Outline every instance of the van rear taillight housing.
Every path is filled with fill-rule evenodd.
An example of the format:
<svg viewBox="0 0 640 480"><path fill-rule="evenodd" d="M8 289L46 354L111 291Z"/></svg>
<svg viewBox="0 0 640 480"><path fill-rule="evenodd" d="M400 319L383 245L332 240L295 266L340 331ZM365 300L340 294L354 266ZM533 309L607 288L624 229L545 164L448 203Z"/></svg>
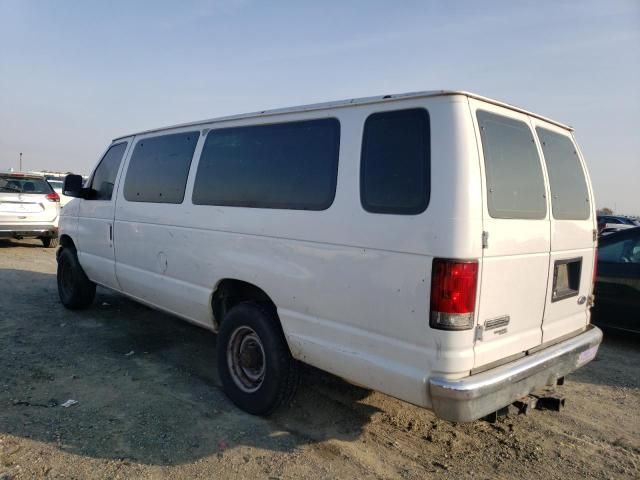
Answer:
<svg viewBox="0 0 640 480"><path fill-rule="evenodd" d="M473 328L475 307L478 270L478 262L474 260L469 261L463 260L439 259L433 259L430 307L430 326L435 329L448 330L467 330Z"/></svg>

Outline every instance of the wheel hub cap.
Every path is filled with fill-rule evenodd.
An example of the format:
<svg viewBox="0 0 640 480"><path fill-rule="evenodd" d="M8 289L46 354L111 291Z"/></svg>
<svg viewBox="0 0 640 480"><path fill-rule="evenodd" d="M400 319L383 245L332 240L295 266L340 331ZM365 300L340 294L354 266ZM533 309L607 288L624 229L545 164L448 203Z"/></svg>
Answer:
<svg viewBox="0 0 640 480"><path fill-rule="evenodd" d="M262 384L265 374L265 355L263 345L257 333L252 328L245 326L237 328L231 335L227 348L227 360L230 374L235 384L244 392L251 393L257 391Z"/></svg>

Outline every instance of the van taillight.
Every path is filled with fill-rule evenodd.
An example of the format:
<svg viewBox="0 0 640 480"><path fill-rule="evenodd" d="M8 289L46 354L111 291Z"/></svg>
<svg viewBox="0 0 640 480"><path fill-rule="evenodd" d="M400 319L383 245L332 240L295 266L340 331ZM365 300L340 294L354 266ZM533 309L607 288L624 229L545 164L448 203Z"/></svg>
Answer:
<svg viewBox="0 0 640 480"><path fill-rule="evenodd" d="M56 192L52 192L46 195L46 199L51 202L60 202L60 198L58 194Z"/></svg>
<svg viewBox="0 0 640 480"><path fill-rule="evenodd" d="M597 272L598 254L598 248L594 248L594 259L592 281L592 286L595 285L597 276Z"/></svg>
<svg viewBox="0 0 640 480"><path fill-rule="evenodd" d="M435 329L450 330L465 330L473 328L478 268L478 261L461 261L437 258L433 260L430 308L430 326Z"/></svg>

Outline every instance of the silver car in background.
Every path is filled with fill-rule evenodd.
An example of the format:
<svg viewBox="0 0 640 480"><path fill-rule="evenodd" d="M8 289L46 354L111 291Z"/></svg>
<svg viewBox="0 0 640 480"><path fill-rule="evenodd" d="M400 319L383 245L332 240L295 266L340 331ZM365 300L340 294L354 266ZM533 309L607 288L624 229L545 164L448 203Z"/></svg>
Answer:
<svg viewBox="0 0 640 480"><path fill-rule="evenodd" d="M47 181L44 176L26 173L0 173L0 238L39 238L45 247L54 249L58 244L58 223L60 211L60 198Z"/></svg>

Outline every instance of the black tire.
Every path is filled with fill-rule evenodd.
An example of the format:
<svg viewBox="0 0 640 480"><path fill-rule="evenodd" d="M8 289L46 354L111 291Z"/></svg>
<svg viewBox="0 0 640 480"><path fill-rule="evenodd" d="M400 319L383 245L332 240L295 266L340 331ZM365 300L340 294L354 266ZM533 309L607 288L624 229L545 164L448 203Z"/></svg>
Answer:
<svg viewBox="0 0 640 480"><path fill-rule="evenodd" d="M61 302L67 308L73 310L83 309L88 307L92 304L95 297L96 289L96 284L90 281L79 263L75 250L68 248L62 248L58 255L57 279L58 291Z"/></svg>
<svg viewBox="0 0 640 480"><path fill-rule="evenodd" d="M58 237L41 237L40 239L42 242L44 247L47 248L55 248L59 245L59 241Z"/></svg>
<svg viewBox="0 0 640 480"><path fill-rule="evenodd" d="M258 302L243 302L233 307L224 317L217 339L217 349L218 371L225 393L236 406L251 414L265 416L270 414L282 405L288 403L294 395L299 380L299 365L290 353L276 313L272 307ZM257 375L260 369L254 363L249 367L241 361L234 361L239 335L244 335L243 345L246 340L249 350L260 352L253 357L262 357L264 367L261 379L254 382L244 374L248 371ZM256 349L254 338L259 345ZM247 387L247 383L251 383L253 387Z"/></svg>

